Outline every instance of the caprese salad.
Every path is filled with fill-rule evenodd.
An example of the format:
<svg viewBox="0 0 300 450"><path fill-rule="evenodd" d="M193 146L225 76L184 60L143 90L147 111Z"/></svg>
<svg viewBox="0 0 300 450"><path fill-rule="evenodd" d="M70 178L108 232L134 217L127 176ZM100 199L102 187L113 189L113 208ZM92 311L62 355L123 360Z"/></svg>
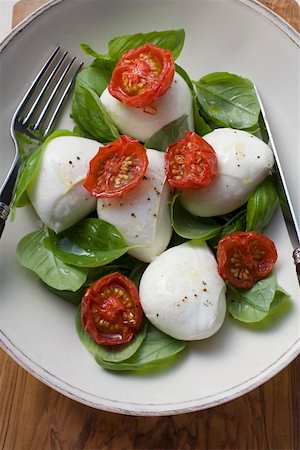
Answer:
<svg viewBox="0 0 300 450"><path fill-rule="evenodd" d="M159 368L173 361L184 349L189 341L207 339L220 329L227 313L243 323L263 321L266 317L284 310L290 297L277 283L273 269L277 258L276 246L263 232L278 205L277 195L272 176L273 153L262 137L259 108L252 82L241 76L223 72L209 74L194 82L176 62L184 43L184 29L119 36L109 41L107 54L99 54L85 43L80 47L95 59L77 75L72 104L73 130L57 130L43 142L19 135L23 163L14 197L14 208L31 203L42 222L41 228L22 238L17 247L19 263L36 273L41 281L55 293L79 306L76 318L76 327L81 340L102 367L113 370L142 370Z"/></svg>

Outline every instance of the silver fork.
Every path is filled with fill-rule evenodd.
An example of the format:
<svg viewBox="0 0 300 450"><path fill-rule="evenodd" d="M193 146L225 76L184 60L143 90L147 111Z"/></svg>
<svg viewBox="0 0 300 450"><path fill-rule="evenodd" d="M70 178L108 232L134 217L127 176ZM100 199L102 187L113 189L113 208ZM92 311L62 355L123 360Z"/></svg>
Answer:
<svg viewBox="0 0 300 450"><path fill-rule="evenodd" d="M73 83L83 63L78 63L75 57L71 57L67 51L63 51L60 47L56 47L34 79L30 87L23 98L12 118L10 130L13 141L15 145L15 153L13 162L1 188L0 193L0 236L1 238L5 223L10 211L10 207L21 161L20 153L18 148L17 133L24 134L42 142L52 131L58 118L64 104L71 91Z"/></svg>

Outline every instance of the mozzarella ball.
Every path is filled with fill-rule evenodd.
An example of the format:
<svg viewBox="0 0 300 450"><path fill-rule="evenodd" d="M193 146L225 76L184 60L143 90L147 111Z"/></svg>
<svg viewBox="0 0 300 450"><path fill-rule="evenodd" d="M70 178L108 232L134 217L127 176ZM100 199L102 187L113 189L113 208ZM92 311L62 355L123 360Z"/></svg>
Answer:
<svg viewBox="0 0 300 450"><path fill-rule="evenodd" d="M176 73L170 87L165 94L157 99L152 107L147 108L136 108L128 106L124 104L112 96L107 89L102 93L100 99L102 103L112 120L119 129L121 133L129 135L143 142L144 142L166 125L184 115L188 116L189 129L193 130L193 119L192 96L188 86L181 76Z"/></svg>
<svg viewBox="0 0 300 450"><path fill-rule="evenodd" d="M41 158L39 171L30 184L27 190L30 200L38 215L47 227L58 233L73 225L96 208L96 199L92 197L84 187L83 183L89 168L89 162L96 155L101 144L93 140L75 136L61 136L52 139L46 146Z"/></svg>
<svg viewBox="0 0 300 450"><path fill-rule="evenodd" d="M135 189L125 194L119 198L101 198L97 200L97 207L98 217L114 225L121 233L129 245L143 245L144 247L136 248L129 250L128 253L140 260L148 263L165 250L169 243L172 233L169 210L170 188L166 181L164 169L164 153L153 149L147 149L148 165L145 177Z"/></svg>
<svg viewBox="0 0 300 450"><path fill-rule="evenodd" d="M152 324L165 333L177 339L189 341L205 339L216 333L223 323L226 314L225 283L218 273L216 260L205 242L201 244L190 241L167 250L155 259L146 269L141 279L139 290L142 307L146 316Z"/></svg>
<svg viewBox="0 0 300 450"><path fill-rule="evenodd" d="M248 199L249 195L263 180L272 169L274 162L274 158L273 153L269 146L260 139L253 135L245 131L238 130L227 128L219 128L202 137L213 147L217 155L218 161L218 173L214 182L207 187L195 190L184 190L180 195L180 200L185 209L195 215L205 217L221 215L232 211L244 204Z"/></svg>

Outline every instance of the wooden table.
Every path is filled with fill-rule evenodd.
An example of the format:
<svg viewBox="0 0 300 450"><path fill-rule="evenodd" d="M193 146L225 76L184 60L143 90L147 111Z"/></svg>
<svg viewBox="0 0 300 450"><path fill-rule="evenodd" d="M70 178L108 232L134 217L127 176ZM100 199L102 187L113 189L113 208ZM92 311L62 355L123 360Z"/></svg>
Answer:
<svg viewBox="0 0 300 450"><path fill-rule="evenodd" d="M65 397L38 381L19 366L0 349L0 448L6 450L21 450L62 449L66 450L85 449L91 450L148 449L216 449L300 450L300 358L296 359L284 370L268 382L244 396L228 403L205 411L169 417L133 417L104 412L87 407ZM262 3L275 10L300 32L299 5L293 0L262 0ZM45 0L22 0L14 6L13 26L38 7L45 3Z"/></svg>

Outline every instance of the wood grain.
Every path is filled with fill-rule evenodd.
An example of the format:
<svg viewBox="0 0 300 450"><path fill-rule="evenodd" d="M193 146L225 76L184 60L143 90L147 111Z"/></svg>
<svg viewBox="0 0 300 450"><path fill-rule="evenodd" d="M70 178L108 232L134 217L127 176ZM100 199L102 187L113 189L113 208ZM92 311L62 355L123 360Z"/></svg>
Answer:
<svg viewBox="0 0 300 450"><path fill-rule="evenodd" d="M268 7L274 11L283 18L299 32L300 32L300 11L299 4L294 0L261 0L261 3Z"/></svg>
<svg viewBox="0 0 300 450"><path fill-rule="evenodd" d="M0 448L6 450L70 449L74 450L93 449L110 450L129 449L173 449L244 449L273 450L278 449L295 450L300 448L299 431L299 414L300 402L299 387L300 359L298 358L288 367L268 382L244 396L228 403L208 410L188 414L166 417L132 417L95 410L64 397L41 383L23 370L2 352L1 356L2 374L0 379L1 393L0 423L1 428L0 439Z"/></svg>
<svg viewBox="0 0 300 450"><path fill-rule="evenodd" d="M46 4L49 0L21 0L15 4L13 9L12 26L13 28L18 25L21 21L42 6Z"/></svg>
<svg viewBox="0 0 300 450"><path fill-rule="evenodd" d="M132 417L100 411L87 407L65 397L38 381L19 366L6 354L0 349L0 450L43 450L50 449L79 450L104 450L139 449L172 450L191 449L195 450L208 449L216 450L223 449L300 450L300 391L299 387L300 371L300 358L298 358L279 374L263 385L238 399L217 407L195 413L166 417ZM264 0L263 3L272 8L299 31L299 7L294 0ZM15 5L13 22L14 26L35 9L43 4L46 0L23 0Z"/></svg>

